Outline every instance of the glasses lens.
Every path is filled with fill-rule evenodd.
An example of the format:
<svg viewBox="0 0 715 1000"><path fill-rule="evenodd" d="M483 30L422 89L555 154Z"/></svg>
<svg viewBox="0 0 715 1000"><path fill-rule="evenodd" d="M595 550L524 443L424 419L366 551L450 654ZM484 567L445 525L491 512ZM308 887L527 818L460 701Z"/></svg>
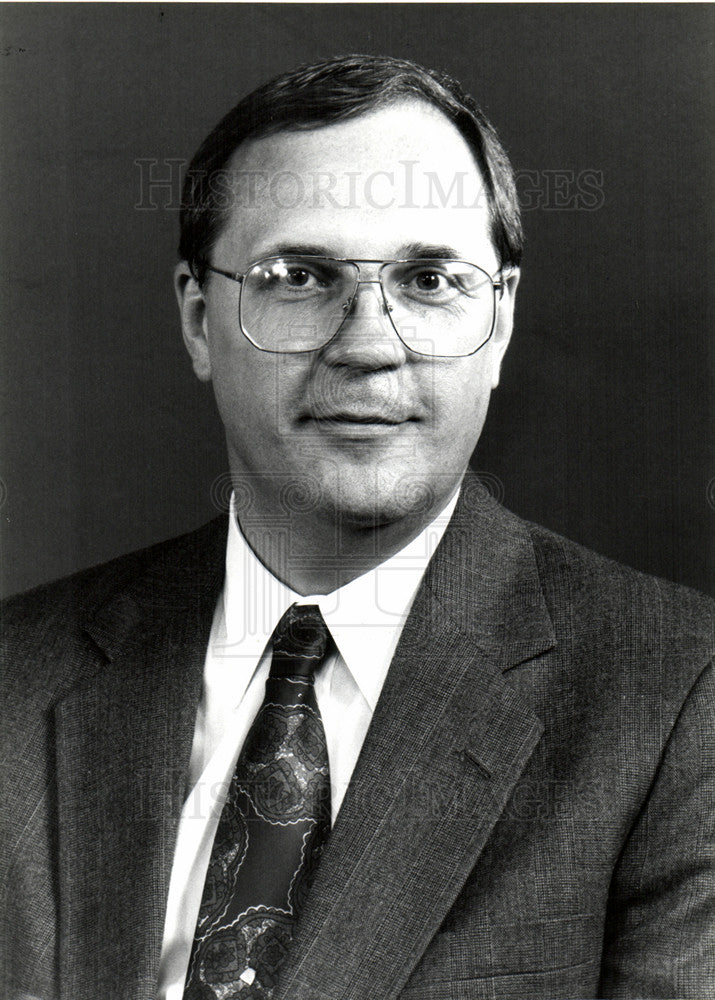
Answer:
<svg viewBox="0 0 715 1000"><path fill-rule="evenodd" d="M393 323L405 345L416 353L431 356L457 357L471 355L487 342L491 336L495 313L495 300L493 280L489 274L474 265L459 261L434 259L390 263L383 266L381 274L383 287Z"/></svg>
<svg viewBox="0 0 715 1000"><path fill-rule="evenodd" d="M275 257L258 262L245 275L241 297L241 327L248 338L260 349L282 353L294 353L316 350L328 342L337 331L345 316L345 306L353 298L357 285L358 268L350 263L311 257Z"/></svg>

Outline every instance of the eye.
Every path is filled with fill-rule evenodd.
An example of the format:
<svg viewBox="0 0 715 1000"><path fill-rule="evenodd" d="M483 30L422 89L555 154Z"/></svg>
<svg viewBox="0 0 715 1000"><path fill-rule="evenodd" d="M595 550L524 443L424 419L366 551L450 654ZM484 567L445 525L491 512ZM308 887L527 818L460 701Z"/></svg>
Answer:
<svg viewBox="0 0 715 1000"><path fill-rule="evenodd" d="M316 276L302 266L287 266L284 272L281 276L288 286L295 288L306 289L314 287L318 282Z"/></svg>
<svg viewBox="0 0 715 1000"><path fill-rule="evenodd" d="M405 288L410 288L417 292L426 294L444 291L448 284L446 275L432 267L426 267L418 270L414 270L410 273L403 276L402 283Z"/></svg>
<svg viewBox="0 0 715 1000"><path fill-rule="evenodd" d="M459 293L459 286L453 275L446 268L431 262L427 264L410 265L397 275L398 293L402 296L424 304L440 305L446 303Z"/></svg>
<svg viewBox="0 0 715 1000"><path fill-rule="evenodd" d="M446 280L444 275L434 270L424 270L415 274L412 279L414 286L421 292L436 292L442 290Z"/></svg>

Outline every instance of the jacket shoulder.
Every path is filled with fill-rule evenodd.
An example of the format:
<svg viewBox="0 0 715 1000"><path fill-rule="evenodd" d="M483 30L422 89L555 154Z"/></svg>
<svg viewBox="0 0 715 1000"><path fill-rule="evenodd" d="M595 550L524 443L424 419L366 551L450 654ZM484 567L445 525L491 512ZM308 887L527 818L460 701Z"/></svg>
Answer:
<svg viewBox="0 0 715 1000"><path fill-rule="evenodd" d="M31 698L33 690L52 700L83 676L98 669L106 660L85 632L85 627L105 605L131 591L135 582L150 576L159 601L162 586L168 588L184 567L193 567L199 563L203 552L215 552L222 543L223 519L219 518L196 530L119 557L9 598L0 603L0 662L3 693L12 700Z"/></svg>
<svg viewBox="0 0 715 1000"><path fill-rule="evenodd" d="M681 584L640 571L596 552L535 523L523 521L532 541L542 581L554 580L562 577L582 592L586 598L598 596L598 604L627 597L636 598L644 595L652 602L655 598L667 611L673 611L680 615L694 613L696 617L704 615L712 625L715 602L705 594Z"/></svg>
<svg viewBox="0 0 715 1000"><path fill-rule="evenodd" d="M668 580L641 572L590 550L543 527L523 521L530 534L543 593L557 632L568 634L573 642L583 642L598 636L625 657L637 649L642 660L653 657L669 665L670 675L698 675L715 655L715 602L705 594Z"/></svg>
<svg viewBox="0 0 715 1000"><path fill-rule="evenodd" d="M7 598L0 602L0 627L3 637L10 637L17 627L26 634L31 623L39 619L56 618L65 622L77 616L88 618L105 603L153 565L165 564L168 570L172 564L191 560L222 532L223 518L218 518L197 529L120 556L106 562L76 572L66 577L40 585L30 590Z"/></svg>

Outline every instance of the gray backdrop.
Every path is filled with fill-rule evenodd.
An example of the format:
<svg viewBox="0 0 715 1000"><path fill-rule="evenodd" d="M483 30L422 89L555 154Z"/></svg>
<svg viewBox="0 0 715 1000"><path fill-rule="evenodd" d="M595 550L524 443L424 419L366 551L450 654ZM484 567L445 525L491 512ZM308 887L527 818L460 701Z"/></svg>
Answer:
<svg viewBox="0 0 715 1000"><path fill-rule="evenodd" d="M194 381L180 339L171 284L178 224L175 192L147 188L147 161L156 160L154 178L169 175L167 160L186 160L221 115L255 84L299 62L346 51L382 52L409 57L455 74L479 100L497 127L519 173L528 240L514 338L474 465L509 508L633 566L707 589L715 502L709 411L712 243L710 122L714 89L707 58L713 35L713 5L95 5L3 5L2 10L2 175L1 215L3 400L1 486L4 592L11 593L193 527L214 514L225 464L222 435L209 390Z"/></svg>

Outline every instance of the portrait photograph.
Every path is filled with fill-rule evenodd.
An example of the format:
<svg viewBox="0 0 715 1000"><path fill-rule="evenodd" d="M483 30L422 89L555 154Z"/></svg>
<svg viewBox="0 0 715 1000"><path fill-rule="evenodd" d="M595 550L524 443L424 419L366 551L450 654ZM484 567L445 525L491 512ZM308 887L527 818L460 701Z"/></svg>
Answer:
<svg viewBox="0 0 715 1000"><path fill-rule="evenodd" d="M715 997L715 794L713 334L713 5L708 3L30 3L2 2L1 135L0 702L2 706L0 1000L631 1000Z"/></svg>

